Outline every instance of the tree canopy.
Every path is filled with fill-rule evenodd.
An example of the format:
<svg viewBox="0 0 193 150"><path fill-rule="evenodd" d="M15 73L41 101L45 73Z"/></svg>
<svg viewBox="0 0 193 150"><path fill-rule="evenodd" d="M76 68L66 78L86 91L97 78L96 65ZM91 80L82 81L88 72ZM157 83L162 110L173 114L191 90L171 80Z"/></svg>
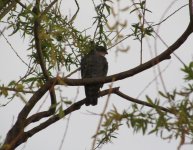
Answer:
<svg viewBox="0 0 193 150"><path fill-rule="evenodd" d="M86 6L81 6L82 1L74 0L73 11L67 14L65 8L65 2L61 0L54 0L50 1L44 0L2 0L0 3L0 22L1 26L0 35L1 40L4 39L14 52L16 58L18 58L25 69L24 73L19 77L9 81L8 83L0 82L0 95L4 100L0 102L1 108L6 108L14 99L19 99L24 102L24 106L19 112L15 121L0 146L0 150L12 150L24 143L35 135L53 124L78 110L81 110L85 103L85 99L79 99L75 102L67 98L68 92L65 97L61 95L66 91L62 87L68 88L72 86L81 86L100 83L109 83L110 85L107 89L100 91L100 97L107 96L104 108L100 115L100 119L96 133L93 137L92 149L98 148L111 141L117 138L117 132L122 125L132 129L135 133L159 135L162 139L180 139L178 149L189 140L190 144L193 140L193 103L192 99L193 85L193 62L185 63L175 53L181 45L185 43L193 31L193 1L190 0L166 17L164 16L160 22L153 22L147 18L153 13L146 0L133 0L126 2L123 0L111 1L113 0L92 0L93 9L95 14L87 27L83 28L79 26L77 19L80 14L81 9L87 9ZM180 89L176 88L172 91L162 90L158 90L158 94L157 98L152 98L151 94L147 93L144 100L131 97L127 92L123 92L120 86L116 86L116 82L125 80L139 75L143 78L142 72L146 71L164 62L164 61L173 59L173 55L179 60L182 65L181 70L184 74L184 87ZM116 72L105 77L83 79L75 78L80 69L80 62L81 58L97 45L101 45L107 47L109 53L113 53L116 48L116 56L120 53L126 54L131 50L128 40L135 42L139 48L137 57L138 61L134 67L125 69L123 72L118 68L114 68ZM172 19L171 17L177 13L184 8L189 9L189 23L180 36L175 38L176 40L168 46L158 33L159 26ZM168 47L159 52L156 51L151 57L146 57L147 52L144 48L145 43L150 41L148 39L159 40ZM125 108L120 112L116 106L111 107L107 112L107 107L109 103L110 95L117 95L118 99L122 99L131 102L129 109ZM9 42L10 37L20 37L26 45L20 48L25 49L24 58L15 50L13 45L17 45L17 38L13 43ZM50 101L49 106L42 110L40 103L44 98L46 102ZM159 74L151 82L155 82L158 77L162 78L162 71L159 70ZM131 22L124 15L132 16ZM36 112L33 111L38 105L40 109ZM175 3L173 1L168 9ZM84 16L81 16L83 21Z"/></svg>

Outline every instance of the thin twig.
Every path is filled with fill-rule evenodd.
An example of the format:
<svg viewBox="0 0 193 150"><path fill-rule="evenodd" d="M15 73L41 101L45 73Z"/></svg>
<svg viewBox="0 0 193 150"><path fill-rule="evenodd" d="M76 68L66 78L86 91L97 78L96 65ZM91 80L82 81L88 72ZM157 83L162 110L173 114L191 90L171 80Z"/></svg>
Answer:
<svg viewBox="0 0 193 150"><path fill-rule="evenodd" d="M95 6L94 0L92 0L92 1L96 14L99 15L96 9L96 4ZM95 39L97 30L98 28L98 24L97 22L97 26L94 33L93 40Z"/></svg>
<svg viewBox="0 0 193 150"><path fill-rule="evenodd" d="M65 130L63 136L59 149L60 150L62 150L63 145L67 135L69 127L71 116L72 118L72 113L70 113L68 118L67 121ZM74 104L76 102L79 94L79 88L81 87L77 87L77 90L76 95L73 102Z"/></svg>
<svg viewBox="0 0 193 150"><path fill-rule="evenodd" d="M44 16L52 7L58 0L54 0L54 1L50 3L48 7L46 7L44 11L41 13L40 17L41 19L43 15Z"/></svg>
<svg viewBox="0 0 193 150"><path fill-rule="evenodd" d="M100 116L101 116L96 130L94 138L92 144L92 149L91 150L97 149L95 147L97 139L97 135L99 131L103 121L104 116L108 106L110 98L111 92L109 92L107 99L102 112ZM110 86L109 91L111 91L112 90L113 82L112 82Z"/></svg>
<svg viewBox="0 0 193 150"><path fill-rule="evenodd" d="M157 36L167 48L169 47L166 43L159 35L160 24L165 21L172 16L182 8L186 6L185 5L180 8L179 9L175 11L170 15L164 19L163 19L167 13L174 4L176 1L174 1L176 0L172 1L170 5L166 9L162 16L160 20L161 20L157 29L157 31L155 31L156 36L155 41L155 54L157 57ZM158 65L158 71L160 75L159 78L160 76L161 83L166 94L167 90L163 77L161 73L161 69L159 63ZM174 53L173 53L176 58L184 65L183 61Z"/></svg>
<svg viewBox="0 0 193 150"><path fill-rule="evenodd" d="M134 35L135 34L130 34L128 35L113 45L106 50L108 50L114 47L124 41L130 37Z"/></svg>
<svg viewBox="0 0 193 150"><path fill-rule="evenodd" d="M155 53L157 56L157 49L156 44L157 46L156 41L157 43L157 36L159 38L164 45L168 48L169 47L166 43L159 35L160 24L164 22L179 11L181 9L185 7L187 5L184 5L175 11L167 17L164 19L165 16L170 9L174 4L174 3L178 1L175 0L173 1L172 1L170 5L166 9L160 19L161 20L160 23L154 25L158 25L158 27L156 31L155 30L156 35L155 42ZM186 64L174 53L173 53L176 58L184 65Z"/></svg>
<svg viewBox="0 0 193 150"><path fill-rule="evenodd" d="M163 18L162 16L161 19L162 17L161 21L160 22L153 25L151 26L156 26L161 24L167 20L175 14L180 10L185 7L189 5L187 4L186 4L182 6L173 12L164 19ZM169 7L170 9L171 5L172 5L176 2L178 1L174 0L171 4L166 10L168 10ZM166 14L167 11L164 13L165 14ZM164 15L164 16L165 16L165 15Z"/></svg>
<svg viewBox="0 0 193 150"><path fill-rule="evenodd" d="M0 33L6 41L7 43L11 48L16 55L21 61L23 63L29 68L29 66L19 55L13 47L11 43L9 41L5 36L3 32L1 30Z"/></svg>
<svg viewBox="0 0 193 150"><path fill-rule="evenodd" d="M16 0L16 1L19 5L25 9L26 9L32 12L32 11L28 9L25 5L18 0Z"/></svg>
<svg viewBox="0 0 193 150"><path fill-rule="evenodd" d="M78 3L77 0L74 0L77 7L77 9L75 13L71 19L70 22L73 22L76 17L78 13L80 8Z"/></svg>
<svg viewBox="0 0 193 150"><path fill-rule="evenodd" d="M168 113L175 114L175 112L173 112L170 110L166 108L161 106L153 105L147 102L133 98L119 91L115 91L115 95L116 94L121 97L129 101L142 105L147 106L151 108L154 108L159 109L163 111Z"/></svg>
<svg viewBox="0 0 193 150"><path fill-rule="evenodd" d="M141 33L142 32L141 34L140 45L140 64L142 64L143 60L143 44L144 32L145 20L145 16L146 12L145 14L146 10L146 0L143 2L145 2L144 9L141 11L143 11L142 14L142 18L143 18L141 26L143 27L141 27L142 29Z"/></svg>
<svg viewBox="0 0 193 150"><path fill-rule="evenodd" d="M2 11L1 13L0 11L0 15L0 20L3 19L4 16L8 13L9 13L9 12L12 8L16 6L17 2L14 0L10 1L11 0L7 0L7 3L10 2L10 3L6 5L9 5L7 6L8 7L4 6L3 11L2 10L0 10L1 11ZM19 1L20 0L18 0L18 1Z"/></svg>
<svg viewBox="0 0 193 150"><path fill-rule="evenodd" d="M35 92L36 91L23 90L15 88L1 87L0 86L0 90L3 90L17 92L27 93L34 94Z"/></svg>
<svg viewBox="0 0 193 150"><path fill-rule="evenodd" d="M137 96L136 98L139 98L149 86L153 83L154 83L155 80L164 72L165 72L168 67L169 67L170 63L162 70L160 71L162 72L157 73L159 74L155 76L144 88Z"/></svg>

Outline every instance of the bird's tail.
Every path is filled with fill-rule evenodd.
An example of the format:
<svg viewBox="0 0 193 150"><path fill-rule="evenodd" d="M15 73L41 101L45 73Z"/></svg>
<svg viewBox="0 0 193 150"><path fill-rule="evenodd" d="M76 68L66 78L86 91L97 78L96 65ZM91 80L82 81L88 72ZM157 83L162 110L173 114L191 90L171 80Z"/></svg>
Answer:
<svg viewBox="0 0 193 150"><path fill-rule="evenodd" d="M93 106L97 105L98 101L98 94L100 87L101 86L93 85L95 86L91 85L87 85L89 86L85 86L86 101L86 105L85 103L86 106L92 105Z"/></svg>

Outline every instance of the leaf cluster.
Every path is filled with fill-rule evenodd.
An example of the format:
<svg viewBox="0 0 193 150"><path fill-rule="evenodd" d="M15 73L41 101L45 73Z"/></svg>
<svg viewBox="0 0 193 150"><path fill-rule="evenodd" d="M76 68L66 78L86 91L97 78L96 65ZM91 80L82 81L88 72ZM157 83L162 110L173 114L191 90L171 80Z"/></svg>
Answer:
<svg viewBox="0 0 193 150"><path fill-rule="evenodd" d="M105 25L107 24L108 20L109 19L107 19L110 14L111 7L110 7L109 3L113 3L112 2L111 0L103 0L100 4L95 7L95 11L96 9L97 16L94 17L95 20L93 24L97 24L97 25L94 37L95 41L98 45L99 45L103 44L102 45L106 46L106 41L108 41L108 37L106 32L105 31Z"/></svg>
<svg viewBox="0 0 193 150"><path fill-rule="evenodd" d="M138 15L138 22L133 24L131 29L132 29L135 39L139 40L139 41L143 39L146 36L153 36L153 32L154 32L153 26L148 23L150 22L146 23L145 20L145 16L146 12L153 13L148 9L146 7L146 2L145 0L138 3L134 3L133 5L134 9L133 9L129 12L132 13L136 12ZM148 24L148 26L145 26L145 24Z"/></svg>
<svg viewBox="0 0 193 150"><path fill-rule="evenodd" d="M56 76L59 70L63 70L66 72L72 71L70 70L75 67L79 67L81 56L89 52L93 46L91 42L90 36L85 35L85 33L77 30L74 26L72 21L68 19L68 17L64 16L60 13L59 8L52 8L41 16L40 23L40 31L38 34L40 40L42 53L45 61L45 66L50 77ZM23 39L28 40L28 48L26 53L28 56L29 60L26 64L28 68L27 73L17 81L12 81L6 86L2 84L0 91L1 95L8 96L8 90L19 92L26 91L32 91L42 86L45 81L44 76L41 70L40 65L40 59L38 56L37 51L35 46L34 27L35 20L40 16L33 12L33 3L26 3L24 7L18 7L10 12L6 22L9 24L9 30L12 30L11 37L15 34L20 34ZM41 2L40 11L45 10L48 6L47 2Z"/></svg>
<svg viewBox="0 0 193 150"><path fill-rule="evenodd" d="M69 21L68 18L61 15L60 12L53 8L41 17L41 24L39 36L41 40L41 46L44 57L46 61L47 68L61 70L61 67L65 67L65 69L69 72L74 65L77 67L79 65L80 61L79 61L83 51L88 51L89 42L91 37L83 35L83 33L79 31L73 26L73 22ZM30 54L28 56L32 61L33 64L39 64L39 59L36 52L34 40L34 21L38 16L32 12L33 7L31 3L29 5L19 11L12 11L10 16L8 19L10 26L8 27L13 29L12 35L13 34L20 32L22 37L30 36L31 39L28 50ZM42 5L41 9L46 8L46 4Z"/></svg>
<svg viewBox="0 0 193 150"><path fill-rule="evenodd" d="M154 108L148 108L144 106L140 106L136 104L132 104L130 108L126 110L124 110L120 113L115 106L113 110L106 113L104 117L105 119L102 126L103 128L99 131L98 135L100 135L98 140L100 144L105 143L111 142L112 138L116 138L115 134L118 132L120 126L124 124L129 128L133 130L134 133L150 134L154 134L160 136L161 138L170 140L174 138L179 138L184 142L180 144L185 144L185 139L188 139L189 141L193 141L193 102L192 98L193 92L193 82L192 84L193 77L191 76L192 72L192 65L192 61L189 65L189 67L185 66L182 69L183 72L185 72L185 82L188 78L188 84L180 90L175 89L171 92L166 93L159 91L160 99L156 99L154 100L148 96L146 97L147 101ZM160 106L163 106L169 110L169 111L160 110Z"/></svg>

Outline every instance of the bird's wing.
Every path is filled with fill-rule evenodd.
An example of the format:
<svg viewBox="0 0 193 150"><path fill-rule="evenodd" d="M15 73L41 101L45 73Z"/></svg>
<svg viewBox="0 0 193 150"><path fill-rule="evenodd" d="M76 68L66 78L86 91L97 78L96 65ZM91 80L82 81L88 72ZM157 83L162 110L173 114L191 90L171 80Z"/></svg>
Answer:
<svg viewBox="0 0 193 150"><path fill-rule="evenodd" d="M104 58L104 62L103 67L104 76L107 76L108 68L108 63L106 59L107 58Z"/></svg>
<svg viewBox="0 0 193 150"><path fill-rule="evenodd" d="M86 63L85 57L84 56L81 60L81 77L84 78L85 77L86 67L85 65Z"/></svg>
<svg viewBox="0 0 193 150"><path fill-rule="evenodd" d="M89 54L85 56L81 61L81 74L82 78L90 78L99 77L103 77L107 75L108 68L108 64L106 58L102 56L94 54Z"/></svg>
<svg viewBox="0 0 193 150"><path fill-rule="evenodd" d="M95 71L96 57L94 54L91 53L87 55L81 60L81 74L82 78L90 78L94 76L92 75L96 73L94 73Z"/></svg>

